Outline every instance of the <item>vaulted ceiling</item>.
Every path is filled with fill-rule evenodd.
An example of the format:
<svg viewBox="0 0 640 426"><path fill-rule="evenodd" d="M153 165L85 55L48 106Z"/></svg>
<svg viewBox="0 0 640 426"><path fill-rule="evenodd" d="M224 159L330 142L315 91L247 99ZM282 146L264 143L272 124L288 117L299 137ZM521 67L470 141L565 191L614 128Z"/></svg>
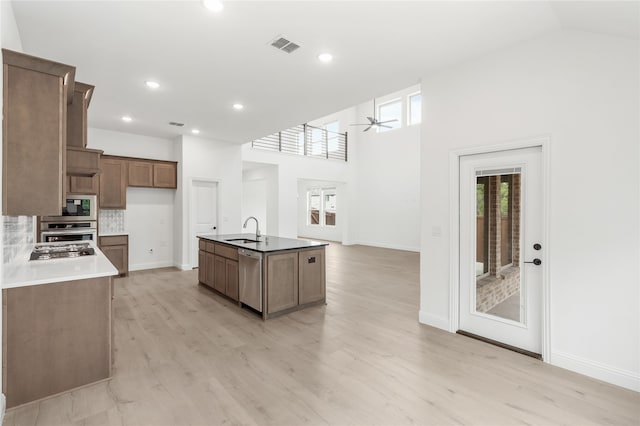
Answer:
<svg viewBox="0 0 640 426"><path fill-rule="evenodd" d="M77 80L97 86L90 109L90 126L120 131L169 138L200 128L200 137L240 143L356 105L368 99L414 85L431 70L462 61L563 28L599 32L619 37L638 39L638 2L600 2L514 1L496 2L406 1L226 1L224 11L214 15L198 1L13 1L13 8L25 53L77 66ZM282 35L302 47L289 55L270 46L270 41ZM324 65L316 57L323 52L333 53L334 61ZM159 81L160 88L152 91L143 85L146 80ZM169 121L186 123L183 129L167 125ZM241 112L231 108L236 101L246 106ZM128 114L134 119L126 124L120 118Z"/></svg>

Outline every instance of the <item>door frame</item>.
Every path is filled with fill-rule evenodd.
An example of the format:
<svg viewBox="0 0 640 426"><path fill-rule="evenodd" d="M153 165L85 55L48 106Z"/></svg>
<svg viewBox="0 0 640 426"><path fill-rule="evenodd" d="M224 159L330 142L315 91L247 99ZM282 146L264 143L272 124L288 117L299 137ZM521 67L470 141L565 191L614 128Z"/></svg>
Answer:
<svg viewBox="0 0 640 426"><path fill-rule="evenodd" d="M190 246L191 236L195 235L195 224L193 218L194 211L193 213L194 194L193 187L195 182L216 183L216 204L215 208L216 212L216 218L218 222L217 231L220 231L220 197L221 179L200 177L190 177L189 180L188 207L188 212L189 234L187 240L187 253L191 270L198 267L198 259L191 259L191 250Z"/></svg>
<svg viewBox="0 0 640 426"><path fill-rule="evenodd" d="M459 328L460 299L460 276L459 271L460 261L460 160L462 156L481 154L535 147L541 147L542 153L542 196L543 204L542 233L545 243L545 260L542 265L542 343L541 354L544 362L550 362L550 319L550 275L551 243L549 223L549 212L550 178L549 180L551 139L550 135L542 135L526 139L511 141L494 145L482 146L451 151L449 156L450 162L450 252L450 259L449 331L455 333Z"/></svg>

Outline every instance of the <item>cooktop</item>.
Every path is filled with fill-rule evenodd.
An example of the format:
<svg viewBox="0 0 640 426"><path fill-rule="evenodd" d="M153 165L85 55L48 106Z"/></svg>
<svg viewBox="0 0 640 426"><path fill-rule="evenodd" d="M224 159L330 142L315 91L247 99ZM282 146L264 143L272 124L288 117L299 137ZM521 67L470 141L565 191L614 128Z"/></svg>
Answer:
<svg viewBox="0 0 640 426"><path fill-rule="evenodd" d="M73 242L73 243L49 245L45 244L36 244L30 256L30 260L46 260L58 258L71 258L90 255L95 255L95 251L93 247L91 247L89 243Z"/></svg>

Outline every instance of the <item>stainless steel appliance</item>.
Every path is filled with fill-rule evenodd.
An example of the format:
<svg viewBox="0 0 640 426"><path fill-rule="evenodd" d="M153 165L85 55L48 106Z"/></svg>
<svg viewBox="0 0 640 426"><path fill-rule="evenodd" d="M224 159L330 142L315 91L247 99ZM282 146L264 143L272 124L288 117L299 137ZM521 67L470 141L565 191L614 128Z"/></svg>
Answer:
<svg viewBox="0 0 640 426"><path fill-rule="evenodd" d="M61 244L36 244L30 256L30 260L47 260L57 258L69 258L92 255L95 255L95 251L93 247L90 246L90 243L84 243Z"/></svg>
<svg viewBox="0 0 640 426"><path fill-rule="evenodd" d="M263 253L245 249L238 249L239 271L239 301L244 304L249 306L257 311L262 312L263 306L262 302L263 298L262 272L263 262Z"/></svg>
<svg viewBox="0 0 640 426"><path fill-rule="evenodd" d="M66 205L62 210L60 216L47 216L41 217L40 226L40 242L47 242L97 240L97 195L74 195L68 197L66 201Z"/></svg>
<svg viewBox="0 0 640 426"><path fill-rule="evenodd" d="M41 222L65 222L88 221L97 221L97 195L69 195L66 200L66 204L62 209L60 216L45 216L41 218Z"/></svg>

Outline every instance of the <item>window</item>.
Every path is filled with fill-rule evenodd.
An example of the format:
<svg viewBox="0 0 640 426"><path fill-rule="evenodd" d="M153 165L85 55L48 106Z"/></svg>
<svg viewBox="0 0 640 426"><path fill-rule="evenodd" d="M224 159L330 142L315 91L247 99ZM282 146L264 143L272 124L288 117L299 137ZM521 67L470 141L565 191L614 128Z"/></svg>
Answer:
<svg viewBox="0 0 640 426"><path fill-rule="evenodd" d="M322 155L323 151L322 146L323 148L323 133L324 133L323 129L317 128L311 128L311 152L310 154L314 156L318 155Z"/></svg>
<svg viewBox="0 0 640 426"><path fill-rule="evenodd" d="M421 107L421 93L417 93L409 96L408 99L408 125L411 125L421 123L421 118L422 114Z"/></svg>
<svg viewBox="0 0 640 426"><path fill-rule="evenodd" d="M303 131L298 133L297 134L297 149L298 155L305 155L305 132Z"/></svg>
<svg viewBox="0 0 640 426"><path fill-rule="evenodd" d="M378 114L378 118L380 122L396 120L385 124L391 128L383 127L379 127L377 132L382 132L391 130L396 129L401 127L402 111L402 101L399 99L392 101L388 102L379 106Z"/></svg>
<svg viewBox="0 0 640 426"><path fill-rule="evenodd" d="M309 190L308 193L308 213L309 225L320 225L320 217L321 199L320 190Z"/></svg>
<svg viewBox="0 0 640 426"><path fill-rule="evenodd" d="M308 221L308 225L315 226L321 226L332 227L336 226L336 216L337 208L336 203L337 197L336 192L336 188L314 188L307 191L308 207L307 215Z"/></svg>
<svg viewBox="0 0 640 426"><path fill-rule="evenodd" d="M327 146L328 152L336 152L339 148L339 121L333 121L335 122L326 123L324 127L326 131L327 139Z"/></svg>

